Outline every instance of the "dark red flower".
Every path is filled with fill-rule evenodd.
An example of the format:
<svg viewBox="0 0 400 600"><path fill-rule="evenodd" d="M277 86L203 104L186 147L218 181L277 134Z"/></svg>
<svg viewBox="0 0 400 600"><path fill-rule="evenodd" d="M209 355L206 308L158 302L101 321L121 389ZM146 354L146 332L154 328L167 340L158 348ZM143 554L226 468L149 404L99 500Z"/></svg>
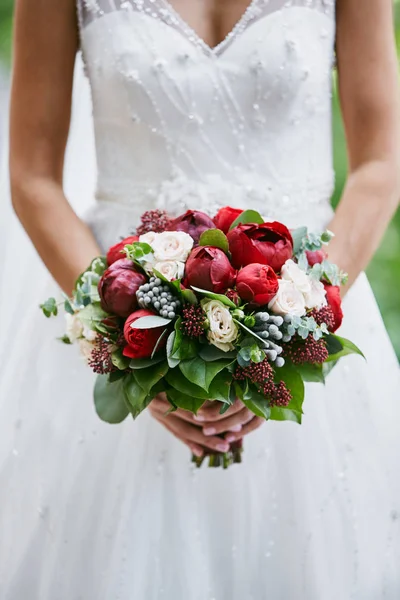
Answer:
<svg viewBox="0 0 400 600"><path fill-rule="evenodd" d="M109 266L118 260L123 258L127 258L123 251L125 245L132 244L140 239L135 234L134 236L130 236L121 241L113 246L108 250L106 259Z"/></svg>
<svg viewBox="0 0 400 600"><path fill-rule="evenodd" d="M98 289L101 301L101 306L106 312L117 315L121 317L127 317L137 308L138 304L136 294L138 288L146 282L147 278L143 273L139 272L130 259L120 259L112 264L104 273L98 284Z"/></svg>
<svg viewBox="0 0 400 600"><path fill-rule="evenodd" d="M314 251L306 251L306 255L307 259L308 262L311 267L322 262L327 259L327 253L323 250L318 250Z"/></svg>
<svg viewBox="0 0 400 600"><path fill-rule="evenodd" d="M125 323L124 330L124 334L127 344L123 351L123 355L134 359L141 359L150 357L161 335L165 329L165 327L159 327L146 329L132 328L132 324L138 319L147 316L154 316L154 313L146 309L140 309L130 315ZM159 349L165 346L167 336L164 336L159 345Z"/></svg>
<svg viewBox="0 0 400 600"><path fill-rule="evenodd" d="M206 214L200 211L187 210L188 211L170 222L167 228L170 231L182 231L190 235L194 240L195 244L197 244L202 233L207 230L216 228L216 227L212 219Z"/></svg>
<svg viewBox="0 0 400 600"><path fill-rule="evenodd" d="M214 223L216 227L222 231L227 234L232 224L237 218L239 216L243 213L243 209L238 209L227 206L220 209L214 218Z"/></svg>
<svg viewBox="0 0 400 600"><path fill-rule="evenodd" d="M227 256L221 249L207 246L201 246L194 249L191 253L186 263L185 271L186 275L186 285L196 287L217 293L223 293L229 288L233 287L236 276L236 272L232 266Z"/></svg>
<svg viewBox="0 0 400 600"><path fill-rule="evenodd" d="M261 306L269 303L277 293L279 288L278 278L274 271L270 266L262 264L255 263L246 266L240 270L237 276L236 287L241 298L246 301L254 303Z"/></svg>
<svg viewBox="0 0 400 600"><path fill-rule="evenodd" d="M292 237L288 229L283 224L276 222L260 224L242 224L231 230L228 234L229 247L232 257L232 263L234 267L239 268L254 263L266 264L272 267L277 273L286 261L292 257L293 253L293 242Z"/></svg>
<svg viewBox="0 0 400 600"><path fill-rule="evenodd" d="M334 332L341 326L343 319L342 303L341 298L341 294L339 286L334 286L324 283L326 294L326 299L332 311L334 320L334 326L331 331Z"/></svg>

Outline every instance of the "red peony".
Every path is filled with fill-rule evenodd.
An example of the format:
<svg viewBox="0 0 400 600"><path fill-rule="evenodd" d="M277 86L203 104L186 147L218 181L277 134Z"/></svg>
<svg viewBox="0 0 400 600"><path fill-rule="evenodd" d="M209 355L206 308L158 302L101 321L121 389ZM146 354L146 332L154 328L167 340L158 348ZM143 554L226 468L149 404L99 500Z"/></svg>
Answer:
<svg viewBox="0 0 400 600"><path fill-rule="evenodd" d="M229 288L233 287L236 276L236 272L225 253L220 248L206 246L202 246L194 249L191 253L186 263L185 271L186 275L186 284L217 293L223 293Z"/></svg>
<svg viewBox="0 0 400 600"><path fill-rule="evenodd" d="M278 272L286 261L292 257L293 253L293 242L292 237L288 229L282 224L278 222L270 222L272 223L254 224L242 224L237 226L228 233L229 246L232 257L232 263L234 267L239 268L254 263L258 263L268 265Z"/></svg>
<svg viewBox="0 0 400 600"><path fill-rule="evenodd" d="M343 319L343 313L341 305L342 304L340 288L339 286L333 286L329 284L324 283L326 294L326 300L332 311L334 320L334 326L331 331L334 332L341 326Z"/></svg>
<svg viewBox="0 0 400 600"><path fill-rule="evenodd" d="M220 209L216 215L213 220L216 227L221 230L226 234L228 233L231 226L234 221L243 213L243 209L238 209L227 206Z"/></svg>
<svg viewBox="0 0 400 600"><path fill-rule="evenodd" d="M262 264L254 263L247 266L240 270L237 277L236 286L238 293L243 300L254 303L260 306L268 304L274 297L277 294L279 286L278 279L274 271L270 266Z"/></svg>
<svg viewBox="0 0 400 600"><path fill-rule="evenodd" d="M146 283L147 279L145 275L139 272L130 259L120 259L113 263L104 273L98 284L98 289L103 310L121 317L128 317L138 306L136 295L138 288L142 285Z"/></svg>
<svg viewBox="0 0 400 600"><path fill-rule="evenodd" d="M131 314L125 322L124 331L124 336L127 343L123 351L124 356L126 356L135 359L149 358L153 351L158 340L165 329L165 327L159 327L146 329L132 328L131 326L137 319L148 316L154 316L154 313L146 309L141 309ZM159 345L159 349L166 345L166 336L164 336Z"/></svg>
<svg viewBox="0 0 400 600"><path fill-rule="evenodd" d="M182 231L188 234L193 238L195 243L197 244L202 233L207 230L216 228L216 227L212 219L206 214L200 211L195 211L189 210L182 215L171 221L166 230L173 231Z"/></svg>
<svg viewBox="0 0 400 600"><path fill-rule="evenodd" d="M319 264L323 262L323 261L327 259L327 255L325 251L323 250L317 250L315 251L306 251L306 255L307 259L308 262L311 267L315 265L315 264Z"/></svg>
<svg viewBox="0 0 400 600"><path fill-rule="evenodd" d="M132 244L135 242L139 241L139 237L135 235L134 236L130 236L121 241L110 248L107 253L107 263L109 266L118 260L126 257L123 251L125 245Z"/></svg>

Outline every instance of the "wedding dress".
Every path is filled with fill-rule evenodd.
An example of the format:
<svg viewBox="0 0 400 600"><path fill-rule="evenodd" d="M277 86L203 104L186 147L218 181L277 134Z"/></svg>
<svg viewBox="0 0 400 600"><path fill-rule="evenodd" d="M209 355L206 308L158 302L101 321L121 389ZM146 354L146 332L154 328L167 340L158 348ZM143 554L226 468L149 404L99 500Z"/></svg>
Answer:
<svg viewBox="0 0 400 600"><path fill-rule="evenodd" d="M244 463L224 470L191 467L189 450L146 413L117 427L105 424L96 417L92 401L93 376L75 350L53 339L63 331L63 321L46 321L28 299L38 292L34 284L23 288L24 307L13 321L3 319L8 338L1 359L0 408L0 599L5 600L394 600L400 599L400 422L398 365L366 277L362 274L345 299L342 334L356 342L368 358L348 357L330 374L326 385L308 384L303 424L269 422L245 439ZM314 231L326 227L332 216L329 200L333 187L331 119L331 75L335 29L334 0L254 0L237 25L220 45L210 49L165 0L79 0L82 51L91 88L98 171L96 203L86 217L103 249L136 227L141 212L158 206L176 215L188 207L213 213L221 204L257 209L267 218L280 219L290 226L307 225ZM73 175L77 187L84 186L90 166L83 157Z"/></svg>

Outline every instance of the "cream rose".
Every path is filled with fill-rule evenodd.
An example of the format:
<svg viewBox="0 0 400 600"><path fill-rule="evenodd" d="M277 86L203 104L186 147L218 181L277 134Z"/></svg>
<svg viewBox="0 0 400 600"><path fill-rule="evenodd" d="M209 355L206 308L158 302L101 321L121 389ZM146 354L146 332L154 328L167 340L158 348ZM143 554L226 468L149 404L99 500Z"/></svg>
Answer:
<svg viewBox="0 0 400 600"><path fill-rule="evenodd" d="M161 261L174 261L185 262L194 244L193 238L185 232L177 231L166 231L156 235L154 239L151 243L154 253L156 262Z"/></svg>
<svg viewBox="0 0 400 600"><path fill-rule="evenodd" d="M317 308L319 309L327 304L326 296L326 292L323 284L318 280L310 278L310 292L304 295L305 302L307 309Z"/></svg>
<svg viewBox="0 0 400 600"><path fill-rule="evenodd" d="M83 339L84 337L87 341L92 342L95 340L98 334L94 331L85 325L83 327L82 333Z"/></svg>
<svg viewBox="0 0 400 600"><path fill-rule="evenodd" d="M161 261L154 264L152 268L156 271L160 273L167 279L171 281L175 279L181 279L184 274L185 262L175 261L170 260L168 261Z"/></svg>
<svg viewBox="0 0 400 600"><path fill-rule="evenodd" d="M230 351L234 349L232 342L235 341L238 335L238 328L233 319L228 308L218 300L211 300L203 303L203 310L205 311L209 324L209 329L207 335L209 342L224 352Z"/></svg>
<svg viewBox="0 0 400 600"><path fill-rule="evenodd" d="M73 314L65 313L66 325L66 334L72 343L78 340L82 336L83 332L83 326L79 318L78 314L71 315Z"/></svg>
<svg viewBox="0 0 400 600"><path fill-rule="evenodd" d="M291 282L295 285L298 290L304 294L309 294L311 291L311 280L307 273L298 266L293 260L289 259L282 267L281 271L281 275L282 279Z"/></svg>
<svg viewBox="0 0 400 600"><path fill-rule="evenodd" d="M85 339L80 339L79 342L79 346L80 352L83 357L86 361L90 361L89 360L93 351L95 347L95 344Z"/></svg>
<svg viewBox="0 0 400 600"><path fill-rule="evenodd" d="M139 242L142 243L146 243L150 245L152 245L153 242L158 234L155 232L151 231L139 236Z"/></svg>
<svg viewBox="0 0 400 600"><path fill-rule="evenodd" d="M268 305L270 310L274 313L280 315L290 314L301 317L305 315L306 311L306 308L304 296L300 290L296 286L293 282L283 279L279 279L279 288L278 292Z"/></svg>

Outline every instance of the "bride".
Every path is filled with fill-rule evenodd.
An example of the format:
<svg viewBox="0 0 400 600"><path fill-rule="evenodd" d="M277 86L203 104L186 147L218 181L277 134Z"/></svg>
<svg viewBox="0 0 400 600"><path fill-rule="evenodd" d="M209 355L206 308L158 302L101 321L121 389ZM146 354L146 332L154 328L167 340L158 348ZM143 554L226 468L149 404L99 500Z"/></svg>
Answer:
<svg viewBox="0 0 400 600"><path fill-rule="evenodd" d="M161 395L138 420L114 427L98 421L91 403L93 376L72 350L52 340L62 331L62 324L45 322L37 309L29 311L38 290L33 273L17 277L18 249L13 267L21 288L21 306L11 323L4 317L3 333L7 331L0 386L0 597L4 600L375 600L400 598L400 422L398 365L363 270L372 256L397 205L399 193L399 106L391 2L386 0L284 0L106 0L17 1L11 110L10 171L13 205L18 216L55 281L67 294L90 260L136 226L141 212L156 207L180 214L186 206L213 213L222 205L259 209L266 218L320 230L327 226L337 234L329 246L330 259L349 273L342 333L362 347L368 362L350 356L330 374L326 386L308 385L303 424L268 422L262 425L238 403L221 418L207 405L197 422L182 411L165 416L166 403ZM95 206L83 221L74 213L63 190L64 153L69 129L74 61L80 45L91 88L98 171ZM351 170L339 208L334 216L329 201L333 188L331 118L331 77L335 49ZM188 447L197 454L245 437L244 463L226 471L190 468ZM72 178L84 190L91 161L82 150Z"/></svg>

